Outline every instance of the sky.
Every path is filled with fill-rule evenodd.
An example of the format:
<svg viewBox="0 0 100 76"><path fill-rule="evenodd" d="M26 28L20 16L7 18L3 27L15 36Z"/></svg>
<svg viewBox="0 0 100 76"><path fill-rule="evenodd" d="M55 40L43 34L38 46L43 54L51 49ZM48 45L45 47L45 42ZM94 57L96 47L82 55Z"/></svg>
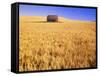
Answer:
<svg viewBox="0 0 100 76"><path fill-rule="evenodd" d="M45 6L37 5L39 6L35 5L22 5L22 3L19 7L19 15L22 16L41 16L54 15L58 15L58 17L63 17L69 19L77 20L92 21L96 21L96 9L94 8L82 8L72 7L74 8L70 7L60 7L56 6L58 7L54 6Z"/></svg>

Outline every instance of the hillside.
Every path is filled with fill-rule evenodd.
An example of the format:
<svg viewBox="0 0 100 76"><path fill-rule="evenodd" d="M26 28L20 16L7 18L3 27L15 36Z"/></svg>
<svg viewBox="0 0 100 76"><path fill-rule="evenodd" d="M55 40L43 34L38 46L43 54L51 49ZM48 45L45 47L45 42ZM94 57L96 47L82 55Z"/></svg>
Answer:
<svg viewBox="0 0 100 76"><path fill-rule="evenodd" d="M83 21L66 19L62 17L59 17L59 22L46 22L46 17L38 16L20 16L19 32L20 44L19 42L20 47L19 54L19 70L22 71L26 71L43 70L60 69L81 68L85 68L96 67L96 22Z"/></svg>

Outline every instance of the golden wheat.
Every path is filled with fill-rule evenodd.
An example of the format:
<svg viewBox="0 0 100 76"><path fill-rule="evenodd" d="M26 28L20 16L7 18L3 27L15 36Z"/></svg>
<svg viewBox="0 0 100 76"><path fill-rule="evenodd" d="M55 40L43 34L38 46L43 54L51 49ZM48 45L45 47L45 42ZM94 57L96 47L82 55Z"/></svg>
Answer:
<svg viewBox="0 0 100 76"><path fill-rule="evenodd" d="M19 53L19 71L28 71L43 70L60 69L80 68L95 67L96 65L96 30L95 26L96 26L95 22L94 22L76 21L64 19L65 18L60 18L61 22L60 23L58 22L52 23L40 21L38 22L39 19L40 20L45 20L45 17L20 17L20 29L19 36L20 40L19 47L20 48ZM37 20L36 22L33 20Z"/></svg>

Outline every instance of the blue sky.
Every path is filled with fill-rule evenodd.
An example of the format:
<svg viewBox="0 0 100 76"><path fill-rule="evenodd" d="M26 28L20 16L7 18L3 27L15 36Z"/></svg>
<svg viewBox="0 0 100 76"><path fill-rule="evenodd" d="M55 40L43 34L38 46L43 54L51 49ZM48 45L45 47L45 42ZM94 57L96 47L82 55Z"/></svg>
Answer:
<svg viewBox="0 0 100 76"><path fill-rule="evenodd" d="M69 7L61 7L47 6L43 6L37 5L39 6L35 5L22 5L22 3L19 7L19 15L22 16L42 16L53 15L57 15L65 18L77 20L92 21L96 21L96 9L94 8L79 8L73 7L75 8Z"/></svg>

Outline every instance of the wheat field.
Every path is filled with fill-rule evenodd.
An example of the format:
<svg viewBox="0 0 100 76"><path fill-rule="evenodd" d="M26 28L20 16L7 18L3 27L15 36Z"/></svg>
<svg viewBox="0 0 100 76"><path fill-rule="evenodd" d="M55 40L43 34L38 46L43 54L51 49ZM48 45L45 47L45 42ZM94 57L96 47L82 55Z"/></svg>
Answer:
<svg viewBox="0 0 100 76"><path fill-rule="evenodd" d="M85 68L96 67L96 22L82 21L66 19L65 18L59 17L59 22L46 22L46 17L38 16L20 16L19 29L19 71L28 71L47 70L63 69L80 68Z"/></svg>

